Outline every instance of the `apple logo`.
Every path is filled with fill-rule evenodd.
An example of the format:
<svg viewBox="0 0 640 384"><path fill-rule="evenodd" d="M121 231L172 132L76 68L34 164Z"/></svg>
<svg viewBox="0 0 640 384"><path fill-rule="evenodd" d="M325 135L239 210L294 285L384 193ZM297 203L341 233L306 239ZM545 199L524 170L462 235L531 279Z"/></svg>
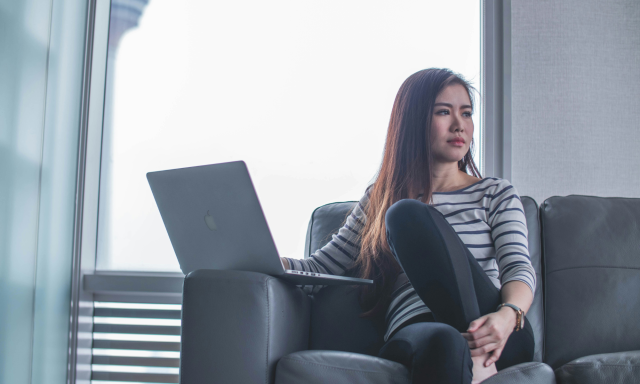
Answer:
<svg viewBox="0 0 640 384"><path fill-rule="evenodd" d="M204 219L207 226L211 231L213 231L217 229L217 227L214 221L212 216L209 213L209 211L207 211L207 215L205 215Z"/></svg>

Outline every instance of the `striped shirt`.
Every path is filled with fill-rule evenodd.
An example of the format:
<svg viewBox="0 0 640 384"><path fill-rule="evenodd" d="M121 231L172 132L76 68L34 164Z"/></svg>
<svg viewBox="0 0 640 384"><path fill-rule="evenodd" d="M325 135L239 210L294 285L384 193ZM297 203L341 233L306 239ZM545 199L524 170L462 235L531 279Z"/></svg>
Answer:
<svg viewBox="0 0 640 384"><path fill-rule="evenodd" d="M510 281L520 281L528 285L532 292L535 292L536 283L535 272L529 258L526 221L522 203L516 190L508 180L488 177L462 189L449 192L433 192L432 206L442 213L483 269L494 285L498 288ZM288 259L291 269L338 275L344 274L353 264L359 253L360 235L366 221L365 210L369 197L369 189L347 217L346 223L332 238L330 242L306 259ZM418 296L405 274L401 272L395 284L386 316L387 330L385 340L404 322L416 316L430 311Z"/></svg>

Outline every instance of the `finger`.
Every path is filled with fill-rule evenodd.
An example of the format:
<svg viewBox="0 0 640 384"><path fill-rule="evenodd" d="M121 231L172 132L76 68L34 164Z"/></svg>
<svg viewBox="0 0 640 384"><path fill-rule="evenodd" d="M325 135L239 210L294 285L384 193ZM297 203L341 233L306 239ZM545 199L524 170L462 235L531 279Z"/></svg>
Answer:
<svg viewBox="0 0 640 384"><path fill-rule="evenodd" d="M485 363L484 366L487 367L494 363L498 361L500 357L504 347L499 347L494 350L493 351L490 356Z"/></svg>
<svg viewBox="0 0 640 384"><path fill-rule="evenodd" d="M462 337L466 339L467 340L473 340L473 334L469 333L461 333Z"/></svg>
<svg viewBox="0 0 640 384"><path fill-rule="evenodd" d="M490 328L485 325L479 328L475 331L473 333L469 333L469 339L472 340L477 340L482 338L488 335L492 334L492 332Z"/></svg>
<svg viewBox="0 0 640 384"><path fill-rule="evenodd" d="M474 332L472 333L466 332L460 333L462 337L466 339L467 340L476 340L485 336L492 333L490 328L485 325Z"/></svg>
<svg viewBox="0 0 640 384"><path fill-rule="evenodd" d="M487 318L487 316L485 315L471 322L468 327L467 332L474 332L478 329L486 322Z"/></svg>
<svg viewBox="0 0 640 384"><path fill-rule="evenodd" d="M497 343L500 341L493 335L488 335L486 336L476 340L467 340L470 349L473 349L480 348L490 343Z"/></svg>
<svg viewBox="0 0 640 384"><path fill-rule="evenodd" d="M469 349L472 357L476 356L480 356L495 350L498 344L496 343L492 343L488 344L483 346L483 347L473 349Z"/></svg>

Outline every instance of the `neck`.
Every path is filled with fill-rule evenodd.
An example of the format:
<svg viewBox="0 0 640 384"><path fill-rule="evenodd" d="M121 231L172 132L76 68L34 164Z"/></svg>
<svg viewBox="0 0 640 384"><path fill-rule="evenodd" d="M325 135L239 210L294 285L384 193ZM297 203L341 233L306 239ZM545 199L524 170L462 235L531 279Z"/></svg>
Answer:
<svg viewBox="0 0 640 384"><path fill-rule="evenodd" d="M457 162L453 163L444 163L434 162L432 170L432 190L435 192L446 192L452 190L454 190L465 182L464 173L458 169Z"/></svg>

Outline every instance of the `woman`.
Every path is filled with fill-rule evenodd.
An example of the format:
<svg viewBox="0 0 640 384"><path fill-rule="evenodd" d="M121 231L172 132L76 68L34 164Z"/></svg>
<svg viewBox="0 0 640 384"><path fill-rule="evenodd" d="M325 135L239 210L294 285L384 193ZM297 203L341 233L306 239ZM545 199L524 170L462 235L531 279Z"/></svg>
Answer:
<svg viewBox="0 0 640 384"><path fill-rule="evenodd" d="M431 69L416 72L403 83L394 101L381 167L377 178L348 217L344 225L328 244L305 260L281 258L287 268L341 275L354 270L361 277L375 280L375 285L362 287L361 296L366 316L385 315L387 324L386 342L379 352L380 357L406 364L410 370L413 383L477 383L507 367L532 360L534 345L532 329L524 317L532 302L536 281L527 246L527 230L523 207L515 188L506 180L495 178L481 178L472 157L473 120L472 87L461 77L446 69Z"/></svg>

